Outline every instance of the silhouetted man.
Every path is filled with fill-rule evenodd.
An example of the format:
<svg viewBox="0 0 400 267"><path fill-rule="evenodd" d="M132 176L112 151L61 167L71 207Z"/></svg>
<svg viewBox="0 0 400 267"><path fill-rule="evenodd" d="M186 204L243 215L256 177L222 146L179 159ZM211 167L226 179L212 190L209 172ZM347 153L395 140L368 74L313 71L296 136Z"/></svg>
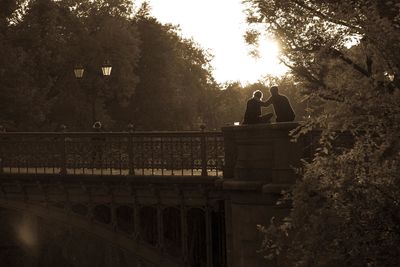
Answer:
<svg viewBox="0 0 400 267"><path fill-rule="evenodd" d="M277 85L270 88L270 92L271 96L266 102L264 102L265 106L273 105L274 110L276 117L276 122L290 122L294 120L295 116L295 114L293 110L287 97L283 95L279 94Z"/></svg>
<svg viewBox="0 0 400 267"><path fill-rule="evenodd" d="M261 100L263 95L261 91L258 90L253 93L253 97L247 101L247 104L243 122L243 124L250 124L265 123L269 123L273 115L272 113L267 114L263 116L261 116L261 107L263 106L267 106L266 103L262 102Z"/></svg>

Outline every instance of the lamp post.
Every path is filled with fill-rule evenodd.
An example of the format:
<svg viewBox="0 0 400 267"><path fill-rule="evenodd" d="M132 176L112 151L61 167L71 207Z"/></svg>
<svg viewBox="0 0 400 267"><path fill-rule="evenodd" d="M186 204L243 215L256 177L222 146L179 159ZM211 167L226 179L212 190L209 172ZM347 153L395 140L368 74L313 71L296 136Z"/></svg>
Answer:
<svg viewBox="0 0 400 267"><path fill-rule="evenodd" d="M111 75L112 67L112 66L108 60L106 60L101 67L103 77L107 77ZM84 70L85 70L83 66L81 64L77 64L74 68L74 74L76 79L79 80L83 78ZM96 121L96 103L97 91L94 91L91 101L92 103L92 123L95 123Z"/></svg>

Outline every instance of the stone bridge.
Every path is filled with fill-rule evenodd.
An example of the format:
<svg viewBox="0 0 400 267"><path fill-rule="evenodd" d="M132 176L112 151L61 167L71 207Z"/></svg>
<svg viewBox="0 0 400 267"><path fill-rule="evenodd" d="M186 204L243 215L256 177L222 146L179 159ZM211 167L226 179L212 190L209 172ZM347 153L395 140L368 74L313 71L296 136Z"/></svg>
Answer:
<svg viewBox="0 0 400 267"><path fill-rule="evenodd" d="M286 215L289 207L279 207L275 204L283 190L296 180L293 167L299 167L300 159L309 157L312 151L311 140L305 138L293 143L287 133L298 125L290 122L264 125L224 127L221 132L136 132L106 133L0 133L0 207L33 217L39 224L43 221L56 225L63 225L68 229L87 235L119 249L130 257L129 264L113 264L109 266L225 266L239 267L250 266L267 266L261 255L256 253L262 238L256 229L256 224L267 224L272 216L280 218ZM37 224L29 232L39 232Z"/></svg>

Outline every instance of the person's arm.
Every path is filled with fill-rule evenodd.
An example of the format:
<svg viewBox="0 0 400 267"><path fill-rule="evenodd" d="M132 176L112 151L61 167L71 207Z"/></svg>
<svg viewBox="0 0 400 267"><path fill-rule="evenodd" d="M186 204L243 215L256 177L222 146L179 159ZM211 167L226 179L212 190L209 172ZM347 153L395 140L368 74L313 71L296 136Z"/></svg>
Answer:
<svg viewBox="0 0 400 267"><path fill-rule="evenodd" d="M272 97L269 98L269 99L264 102L262 101L260 101L261 105L261 106L266 107L267 107L272 104Z"/></svg>

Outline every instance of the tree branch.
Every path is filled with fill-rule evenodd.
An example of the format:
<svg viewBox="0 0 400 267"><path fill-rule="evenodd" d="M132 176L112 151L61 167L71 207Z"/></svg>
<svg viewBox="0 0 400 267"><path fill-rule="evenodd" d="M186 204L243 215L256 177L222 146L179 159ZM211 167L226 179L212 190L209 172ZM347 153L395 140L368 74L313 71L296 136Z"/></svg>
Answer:
<svg viewBox="0 0 400 267"><path fill-rule="evenodd" d="M372 74L372 64L373 62L371 57L367 55L366 58L366 60L367 70L370 77Z"/></svg>
<svg viewBox="0 0 400 267"><path fill-rule="evenodd" d="M355 26L341 20L338 20L331 17L311 7L304 3L297 0L291 0L292 2L309 11L314 15L320 17L320 18L336 24L344 26L354 30L358 32L363 32L362 28L358 27Z"/></svg>
<svg viewBox="0 0 400 267"><path fill-rule="evenodd" d="M367 70L366 70L362 67L349 58L345 56L342 52L336 49L332 48L330 48L329 51L330 54L340 59L346 63L351 66L360 73L369 78L370 76L371 78L371 73ZM372 62L371 63L372 65Z"/></svg>
<svg viewBox="0 0 400 267"><path fill-rule="evenodd" d="M282 63L289 68L296 74L304 78L309 82L318 86L319 87L321 87L326 90L330 90L325 84L324 82L320 80L315 77L304 67L298 67L292 66L286 62L282 60ZM331 95L325 94L319 90L318 95L318 96L325 100L338 102L342 102L344 101L343 97L340 94L332 92L334 93Z"/></svg>

